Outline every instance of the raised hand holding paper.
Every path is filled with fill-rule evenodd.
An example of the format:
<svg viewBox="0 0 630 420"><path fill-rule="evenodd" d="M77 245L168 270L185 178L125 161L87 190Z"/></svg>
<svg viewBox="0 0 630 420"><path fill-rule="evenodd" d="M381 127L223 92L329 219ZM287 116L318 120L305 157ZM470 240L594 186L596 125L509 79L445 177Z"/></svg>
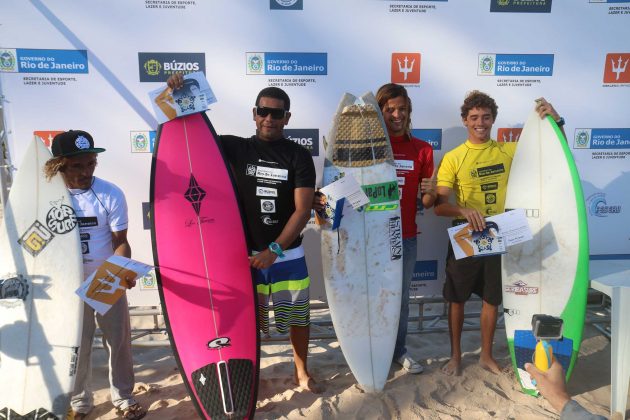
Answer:
<svg viewBox="0 0 630 420"><path fill-rule="evenodd" d="M203 73L204 72L195 72L183 76L185 81L181 88L174 90L166 86L161 87L148 93L157 119L159 123L163 123L178 117L199 112L203 112L207 109L209 105L217 101Z"/></svg>

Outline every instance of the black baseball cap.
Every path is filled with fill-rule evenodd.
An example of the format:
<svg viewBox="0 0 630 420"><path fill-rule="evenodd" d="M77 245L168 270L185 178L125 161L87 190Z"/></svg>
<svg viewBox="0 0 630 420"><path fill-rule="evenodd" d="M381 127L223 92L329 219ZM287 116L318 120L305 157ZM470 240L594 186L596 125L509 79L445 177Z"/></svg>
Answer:
<svg viewBox="0 0 630 420"><path fill-rule="evenodd" d="M52 142L51 150L54 157L66 157L86 153L100 153L105 151L107 149L101 148L95 148L92 136L87 132L80 130L69 130L55 136Z"/></svg>

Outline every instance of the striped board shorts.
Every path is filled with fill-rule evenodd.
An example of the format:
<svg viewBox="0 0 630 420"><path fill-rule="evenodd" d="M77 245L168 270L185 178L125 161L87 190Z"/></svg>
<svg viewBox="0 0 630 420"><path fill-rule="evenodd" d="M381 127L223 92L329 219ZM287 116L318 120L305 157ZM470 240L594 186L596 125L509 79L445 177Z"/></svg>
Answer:
<svg viewBox="0 0 630 420"><path fill-rule="evenodd" d="M303 246L284 251L285 257L276 259L270 268L255 271L258 304L259 326L264 334L269 334L269 298L272 298L276 331L281 334L286 334L290 326L310 326L310 315L309 290L310 280L305 260Z"/></svg>

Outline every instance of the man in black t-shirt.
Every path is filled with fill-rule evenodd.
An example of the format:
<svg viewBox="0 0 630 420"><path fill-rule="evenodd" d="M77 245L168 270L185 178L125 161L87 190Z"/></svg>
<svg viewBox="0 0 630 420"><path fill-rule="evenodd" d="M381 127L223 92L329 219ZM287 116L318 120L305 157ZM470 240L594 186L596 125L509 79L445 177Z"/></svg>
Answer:
<svg viewBox="0 0 630 420"><path fill-rule="evenodd" d="M284 90L270 86L258 93L252 115L256 125L256 134L248 139L234 136L220 136L220 142L235 177L239 197L243 206L251 251L250 264L254 268L257 286L260 327L264 334L269 333L268 310L269 296L273 298L276 329L281 333L289 332L294 355L296 384L302 388L315 392L321 392L321 388L311 377L307 368L310 317L309 294L310 280L301 243L301 232L310 218L316 175L312 158L306 149L284 137L283 130L290 118L290 99ZM177 89L184 85L181 73L170 77L167 82L170 88Z"/></svg>

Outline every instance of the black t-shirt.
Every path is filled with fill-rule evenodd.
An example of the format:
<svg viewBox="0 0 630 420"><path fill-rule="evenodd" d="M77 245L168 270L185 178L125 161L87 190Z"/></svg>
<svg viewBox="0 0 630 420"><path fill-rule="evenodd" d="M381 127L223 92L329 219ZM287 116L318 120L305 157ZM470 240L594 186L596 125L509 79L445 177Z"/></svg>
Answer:
<svg viewBox="0 0 630 420"><path fill-rule="evenodd" d="M254 136L248 139L230 135L220 136L221 144L225 153L227 161L231 164L248 229L250 244L254 250L261 251L267 248L270 242L275 241L295 210L294 189L303 187L314 188L315 184L316 174L312 158L307 149L289 140L263 141ZM298 237L287 249L293 248L300 245L302 237Z"/></svg>

